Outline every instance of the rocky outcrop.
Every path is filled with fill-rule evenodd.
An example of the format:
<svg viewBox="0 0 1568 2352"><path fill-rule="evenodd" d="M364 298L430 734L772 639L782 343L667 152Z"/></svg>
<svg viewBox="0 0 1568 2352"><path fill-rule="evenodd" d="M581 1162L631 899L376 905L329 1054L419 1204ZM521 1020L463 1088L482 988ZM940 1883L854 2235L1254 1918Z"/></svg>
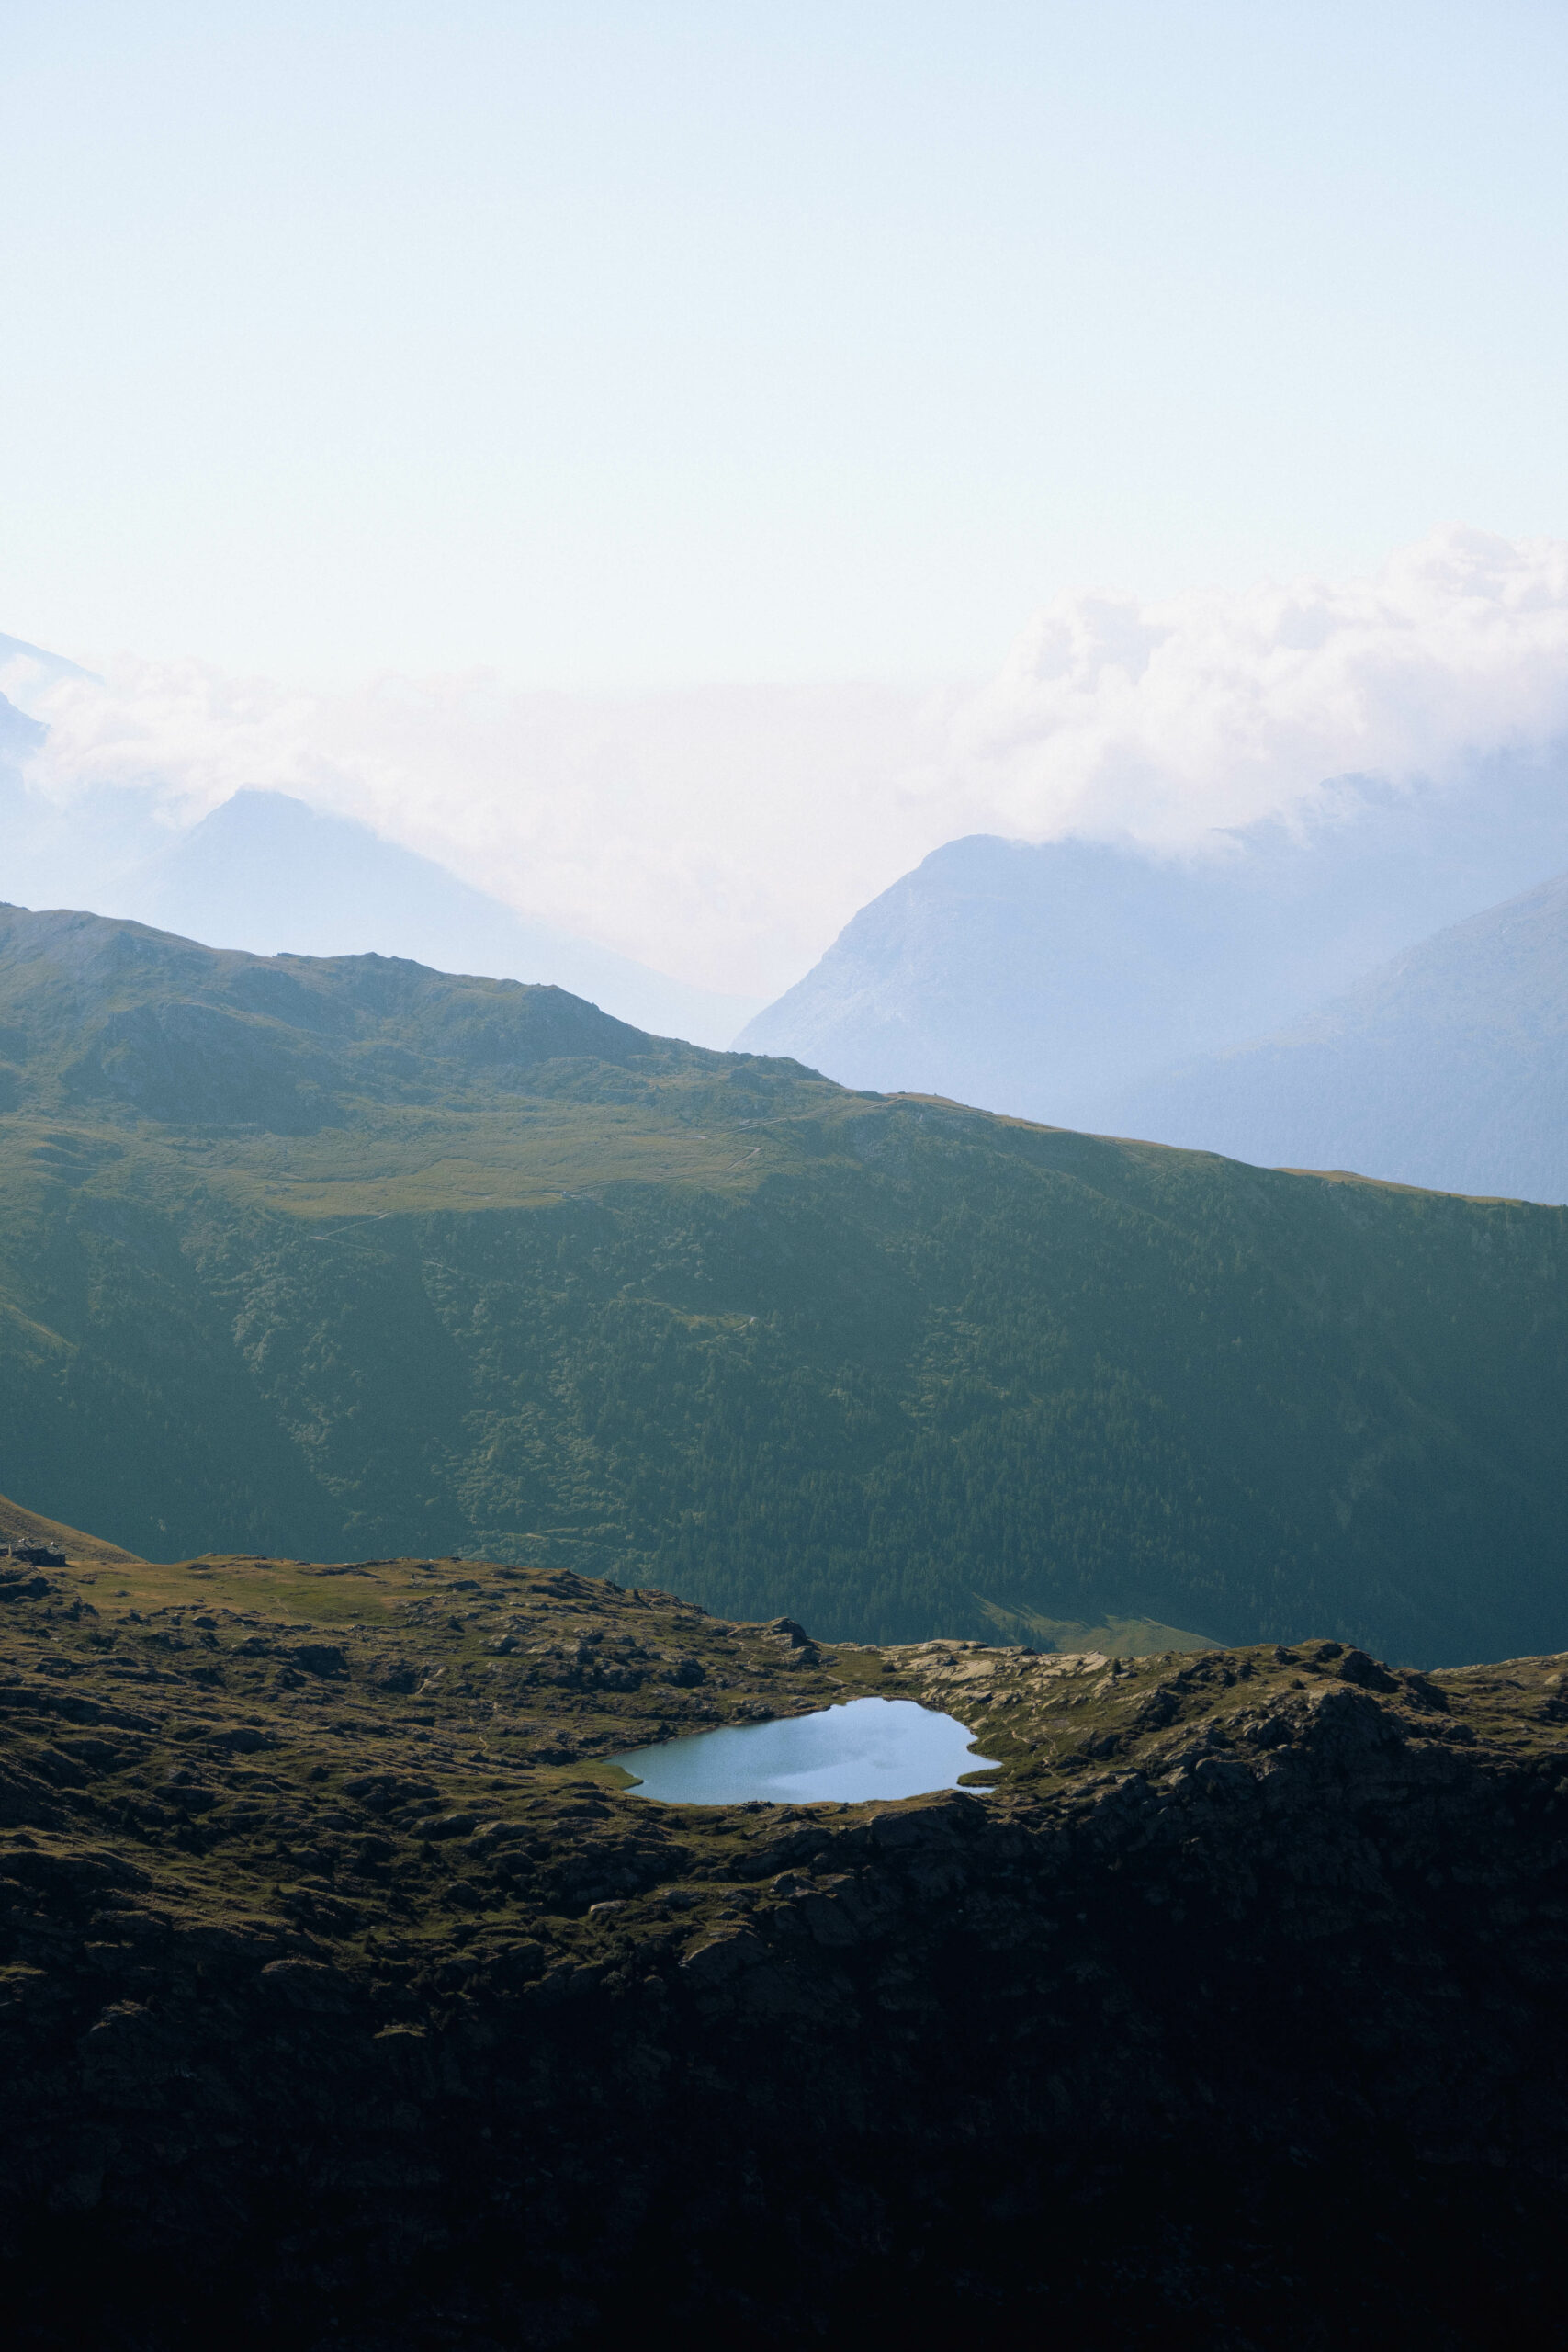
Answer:
<svg viewBox="0 0 1568 2352"><path fill-rule="evenodd" d="M901 1651L818 1647L795 1625L729 1626L662 1596L466 1564L366 1563L353 1577L269 1561L70 1575L4 1615L3 2255L15 2340L38 2347L584 2347L699 2328L768 2345L1005 2327L1064 2347L1540 2344L1560 2341L1554 2258L1568 2164L1568 1760L1562 1659L1411 1675L1333 1643L1131 1661L930 1644ZM953 1708L1002 1763L981 1788L889 1805L666 1807L632 1795L604 1758L670 1728L877 1690Z"/></svg>

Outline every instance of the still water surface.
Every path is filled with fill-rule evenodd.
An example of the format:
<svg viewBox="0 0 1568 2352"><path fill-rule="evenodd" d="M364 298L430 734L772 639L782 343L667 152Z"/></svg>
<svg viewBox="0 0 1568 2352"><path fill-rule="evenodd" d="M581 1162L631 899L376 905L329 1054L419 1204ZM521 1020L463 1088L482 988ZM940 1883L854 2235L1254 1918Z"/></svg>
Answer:
<svg viewBox="0 0 1568 2352"><path fill-rule="evenodd" d="M961 1774L984 1770L992 1760L974 1752L971 1732L954 1719L907 1701L873 1698L852 1701L807 1715L690 1736L622 1754L612 1760L639 1781L634 1793L670 1803L715 1804L761 1800L778 1803L845 1802L895 1799L956 1787Z"/></svg>

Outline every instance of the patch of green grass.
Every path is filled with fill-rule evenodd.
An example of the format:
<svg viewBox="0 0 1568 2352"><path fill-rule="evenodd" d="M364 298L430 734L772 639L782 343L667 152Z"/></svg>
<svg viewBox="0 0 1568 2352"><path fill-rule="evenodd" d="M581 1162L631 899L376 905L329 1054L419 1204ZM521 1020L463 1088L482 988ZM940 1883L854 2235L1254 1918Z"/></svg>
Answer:
<svg viewBox="0 0 1568 2352"><path fill-rule="evenodd" d="M998 1639L1017 1641L1048 1652L1103 1652L1110 1656L1140 1657L1168 1651L1197 1652L1216 1646L1213 1637L1188 1632L1147 1619L1111 1618L1100 1624L1050 1618L1027 1609L1003 1609L977 1595L981 1614Z"/></svg>

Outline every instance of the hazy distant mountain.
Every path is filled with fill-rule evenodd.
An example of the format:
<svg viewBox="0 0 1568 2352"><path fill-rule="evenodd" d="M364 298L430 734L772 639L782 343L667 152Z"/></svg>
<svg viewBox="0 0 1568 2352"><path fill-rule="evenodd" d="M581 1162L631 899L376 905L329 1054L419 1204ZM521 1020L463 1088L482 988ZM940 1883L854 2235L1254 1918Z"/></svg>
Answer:
<svg viewBox="0 0 1568 2352"><path fill-rule="evenodd" d="M1568 879L1567 874L1423 942L1288 1033L1251 1043L1128 1091L1113 1121L1119 1130L1205 1148L1261 1164L1339 1169L1419 1186L1568 1203Z"/></svg>
<svg viewBox="0 0 1568 2352"><path fill-rule="evenodd" d="M42 744L47 730L38 722L20 710L5 696L0 694L0 761L12 762L17 761Z"/></svg>
<svg viewBox="0 0 1568 2352"><path fill-rule="evenodd" d="M48 727L0 694L0 897L39 904L112 904L112 880L168 836L157 821L151 792L136 789L86 789L66 805L28 787L27 763L47 741ZM50 676L87 675L72 663L0 634L0 671L20 656Z"/></svg>
<svg viewBox="0 0 1568 2352"><path fill-rule="evenodd" d="M128 880L122 912L206 942L265 953L338 955L371 952L405 957L444 969L560 986L647 1031L722 1046L756 1007L756 1000L693 989L627 957L518 914L431 861L385 841L361 823L321 814L282 793L246 789L233 797Z"/></svg>
<svg viewBox="0 0 1568 2352"><path fill-rule="evenodd" d="M41 803L14 775L8 789L0 778L0 896L34 903L86 904L205 942L270 953L333 955L372 952L406 957L445 969L562 986L646 1030L721 1046L756 1008L756 1000L694 989L614 952L527 919L425 858L386 842L363 824L316 813L298 799L276 792L243 790L189 831L170 837L142 796L116 790L66 810Z"/></svg>
<svg viewBox="0 0 1568 2352"><path fill-rule="evenodd" d="M96 674L64 658L23 640L0 632L0 668L18 660L24 661L49 680L72 677L96 682Z"/></svg>
<svg viewBox="0 0 1568 2352"><path fill-rule="evenodd" d="M385 841L364 824L317 813L294 797L274 791L243 789L194 827L172 833L149 788L88 786L64 804L30 789L24 763L46 740L47 728L0 695L0 901L88 909L150 923L199 941L254 950L329 956L371 952L419 961L447 970L560 986L647 1031L719 1047L759 1009L757 998L694 989L619 954L525 916L425 858ZM0 669L20 661L49 680L94 677L77 663L0 633Z"/></svg>
<svg viewBox="0 0 1568 2352"><path fill-rule="evenodd" d="M1568 806L1563 765L1496 763L1477 769L1465 791L1409 796L1348 786L1337 816L1300 831L1273 821L1217 840L1204 856L1161 859L1130 849L1071 840L1039 846L981 835L946 844L859 913L810 974L749 1024L736 1042L750 1050L790 1054L852 1086L932 1091L1052 1123L1100 1128L1115 1121L1129 1089L1181 1063L1290 1023L1439 926L1529 886L1568 863Z"/></svg>

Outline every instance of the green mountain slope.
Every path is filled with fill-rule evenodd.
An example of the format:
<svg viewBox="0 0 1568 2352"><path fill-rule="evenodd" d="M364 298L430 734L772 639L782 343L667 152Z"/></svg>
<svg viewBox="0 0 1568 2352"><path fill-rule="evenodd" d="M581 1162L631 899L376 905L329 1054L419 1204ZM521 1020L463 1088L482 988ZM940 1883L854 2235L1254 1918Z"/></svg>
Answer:
<svg viewBox="0 0 1568 2352"><path fill-rule="evenodd" d="M892 1639L1141 1620L1235 1642L1318 1632L1430 1664L1568 1645L1568 1212L1262 1171L1200 1154L1089 1138L914 1099L857 1096L788 1063L649 1039L558 990L446 977L372 956L326 961L225 955L99 918L5 911L0 930L0 1487L32 1508L161 1558L215 1548L318 1557L462 1552L525 1559L677 1589L734 1617L796 1615L827 1636Z"/></svg>

